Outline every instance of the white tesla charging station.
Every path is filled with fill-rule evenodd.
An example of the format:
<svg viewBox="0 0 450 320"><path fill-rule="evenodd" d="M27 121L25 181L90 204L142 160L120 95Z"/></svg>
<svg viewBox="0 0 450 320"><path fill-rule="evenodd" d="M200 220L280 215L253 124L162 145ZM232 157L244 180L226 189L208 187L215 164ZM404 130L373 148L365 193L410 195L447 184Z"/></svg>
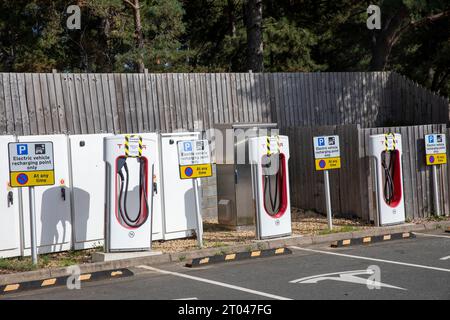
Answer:
<svg viewBox="0 0 450 320"><path fill-rule="evenodd" d="M257 238L260 239L288 236L292 234L288 164L289 156L289 142L287 136L262 136L249 139L249 160L251 164L252 184L253 197L256 211L256 226Z"/></svg>
<svg viewBox="0 0 450 320"><path fill-rule="evenodd" d="M387 133L385 134L371 135L369 139L369 156L373 157L374 161L375 183L376 188L378 218L377 222L380 226L405 223L405 213L403 193L402 156L402 143L400 134Z"/></svg>
<svg viewBox="0 0 450 320"><path fill-rule="evenodd" d="M106 252L123 251L151 251L153 210L153 196L155 187L153 181L155 162L158 158L157 149L157 134L146 134L145 138L138 135L117 135L104 138L104 160L106 164L106 217L105 248Z"/></svg>

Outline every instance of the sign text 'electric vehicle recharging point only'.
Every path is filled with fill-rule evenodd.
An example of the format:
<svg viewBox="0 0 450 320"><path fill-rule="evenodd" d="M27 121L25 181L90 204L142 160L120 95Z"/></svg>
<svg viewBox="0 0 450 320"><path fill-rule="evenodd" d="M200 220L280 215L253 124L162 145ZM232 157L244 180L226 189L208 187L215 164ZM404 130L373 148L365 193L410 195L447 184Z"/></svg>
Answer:
<svg viewBox="0 0 450 320"><path fill-rule="evenodd" d="M153 184L154 172L154 164L157 157L157 134L153 138L143 138L137 135L117 135L104 138L104 160L106 164L106 227L105 248L106 252L123 251L151 251L153 206L153 194L155 188Z"/></svg>
<svg viewBox="0 0 450 320"><path fill-rule="evenodd" d="M402 166L402 143L400 134L388 133L386 134L371 135L369 139L369 156L373 157L375 172L374 176L376 189L378 215L377 220L377 224L382 225L380 226L404 223L405 219L404 196Z"/></svg>
<svg viewBox="0 0 450 320"><path fill-rule="evenodd" d="M256 215L256 230L257 238L260 239L288 236L292 234L291 219L290 194L288 164L289 157L290 157L288 136L263 136L249 139L249 159L251 166L253 198L255 203Z"/></svg>

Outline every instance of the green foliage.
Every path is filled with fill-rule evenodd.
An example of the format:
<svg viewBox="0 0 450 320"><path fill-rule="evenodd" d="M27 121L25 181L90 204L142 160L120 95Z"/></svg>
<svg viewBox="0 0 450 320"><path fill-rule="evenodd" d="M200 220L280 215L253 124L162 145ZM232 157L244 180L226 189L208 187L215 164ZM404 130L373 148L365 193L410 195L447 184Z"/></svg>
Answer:
<svg viewBox="0 0 450 320"><path fill-rule="evenodd" d="M247 40L244 7L245 0L140 0L140 11L144 43L142 50L137 47L133 9L122 0L88 0L78 1L81 7L81 30L66 30L66 7L74 2L66 0L17 0L13 1L0 1L0 71L37 72L49 72L53 69L70 72L136 72L139 59L152 72L246 72ZM394 0L364 1L341 0L331 1L301 0L263 0L264 68L268 72L289 71L369 71L374 54L374 41L380 34L380 30L368 30L366 26L367 6L373 3L381 6L382 26L388 26L388 20L394 17L402 17L398 37L388 56L386 70L395 70L444 95L450 95L450 17L409 27L408 24L450 9L448 1L436 0Z"/></svg>
<svg viewBox="0 0 450 320"><path fill-rule="evenodd" d="M312 60L311 53L311 48L317 44L316 36L307 29L300 28L286 18L282 18L278 21L273 18L267 18L264 24L265 26L264 39L265 47L264 51L265 59L265 65L268 65L267 71L315 71L320 69L318 65Z"/></svg>

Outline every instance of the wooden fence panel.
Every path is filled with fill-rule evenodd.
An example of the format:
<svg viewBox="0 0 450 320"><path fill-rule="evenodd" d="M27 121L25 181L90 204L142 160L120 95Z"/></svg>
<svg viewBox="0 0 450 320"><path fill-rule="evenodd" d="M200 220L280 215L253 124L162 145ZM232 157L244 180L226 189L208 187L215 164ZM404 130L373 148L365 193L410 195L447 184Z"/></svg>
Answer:
<svg viewBox="0 0 450 320"><path fill-rule="evenodd" d="M28 74L0 73L0 134L45 134L70 132L76 134L111 132L118 133L159 130L166 132L177 130L203 130L213 127L215 123L240 122L277 122L281 128L303 126L321 126L357 124L363 127L381 127L385 125L436 124L448 121L449 111L447 99L436 95L402 76L393 72L299 73L284 73L262 74L255 73L217 74L145 74Z"/></svg>

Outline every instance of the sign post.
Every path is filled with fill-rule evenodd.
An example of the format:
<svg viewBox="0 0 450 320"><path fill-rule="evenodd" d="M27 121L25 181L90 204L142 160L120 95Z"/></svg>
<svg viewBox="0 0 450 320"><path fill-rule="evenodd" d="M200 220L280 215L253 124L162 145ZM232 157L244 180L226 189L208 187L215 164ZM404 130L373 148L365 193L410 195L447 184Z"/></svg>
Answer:
<svg viewBox="0 0 450 320"><path fill-rule="evenodd" d="M35 196L34 186L46 186L55 184L54 177L54 167L53 142L22 142L18 143L8 143L10 182L10 186L19 188L28 187L29 191L30 219L31 251L33 265L37 265L38 261L37 248L36 223Z"/></svg>
<svg viewBox="0 0 450 320"><path fill-rule="evenodd" d="M30 220L31 242L31 251L32 261L33 265L37 265L38 261L37 254L37 246L36 225L36 221L35 200L35 191L33 186L29 186L29 194L30 216Z"/></svg>
<svg viewBox="0 0 450 320"><path fill-rule="evenodd" d="M325 194L327 217L328 223L328 227L331 231L333 229L332 218L332 211L330 189L329 174L328 170L339 169L341 166L340 151L339 140L339 136L328 136L314 137L313 139L315 162L315 166L317 171L324 171L324 180Z"/></svg>
<svg viewBox="0 0 450 320"><path fill-rule="evenodd" d="M210 156L209 144L208 140L191 140L187 141L178 141L178 145L179 171L181 179L192 179L194 191L196 209L197 235L198 245L201 249L203 246L203 228L201 212L201 205L198 178L208 177L212 176L212 168Z"/></svg>
<svg viewBox="0 0 450 320"><path fill-rule="evenodd" d="M427 166L432 166L433 179L434 199L434 207L436 211L436 215L439 216L441 215L439 187L437 168L439 165L446 164L447 162L446 138L445 134L429 134L425 136L426 162Z"/></svg>

